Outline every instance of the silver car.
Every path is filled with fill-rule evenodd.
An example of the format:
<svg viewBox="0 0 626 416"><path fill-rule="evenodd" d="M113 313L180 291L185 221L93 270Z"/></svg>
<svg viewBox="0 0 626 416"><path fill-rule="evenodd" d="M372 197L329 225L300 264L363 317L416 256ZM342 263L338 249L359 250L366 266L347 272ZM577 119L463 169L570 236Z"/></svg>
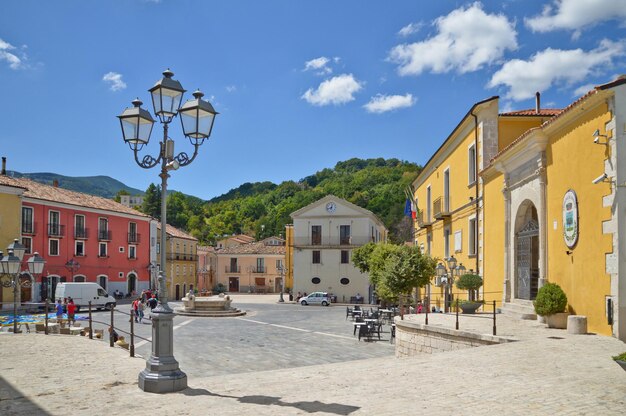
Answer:
<svg viewBox="0 0 626 416"><path fill-rule="evenodd" d="M301 305L305 306L310 304L312 305L316 304L320 304L323 306L329 306L331 302L330 298L326 292L314 292L302 298L301 297L299 301Z"/></svg>

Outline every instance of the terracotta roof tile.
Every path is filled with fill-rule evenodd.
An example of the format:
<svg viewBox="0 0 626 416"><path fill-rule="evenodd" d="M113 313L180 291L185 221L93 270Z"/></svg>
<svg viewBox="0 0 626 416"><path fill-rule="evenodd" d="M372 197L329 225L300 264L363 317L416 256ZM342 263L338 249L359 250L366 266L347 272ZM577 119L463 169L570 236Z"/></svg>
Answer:
<svg viewBox="0 0 626 416"><path fill-rule="evenodd" d="M150 218L149 216L138 211L132 208L127 207L111 199L100 197L43 184L24 178L16 178L0 175L0 184L17 187L26 188L23 197L61 203L82 207L109 211Z"/></svg>
<svg viewBox="0 0 626 416"><path fill-rule="evenodd" d="M285 255L286 250L284 245L278 246L267 245L262 242L255 242L227 248L216 250L217 254L226 254L230 255L235 254L264 254Z"/></svg>
<svg viewBox="0 0 626 416"><path fill-rule="evenodd" d="M553 116L557 115L563 111L563 109L540 109L538 114L535 109L524 109L526 110L509 111L511 112L500 113L500 116Z"/></svg>
<svg viewBox="0 0 626 416"><path fill-rule="evenodd" d="M169 224L167 224L166 231L166 233L176 238L180 238L189 240L198 241L196 238L177 228L172 226ZM157 229L161 230L161 223L157 223Z"/></svg>

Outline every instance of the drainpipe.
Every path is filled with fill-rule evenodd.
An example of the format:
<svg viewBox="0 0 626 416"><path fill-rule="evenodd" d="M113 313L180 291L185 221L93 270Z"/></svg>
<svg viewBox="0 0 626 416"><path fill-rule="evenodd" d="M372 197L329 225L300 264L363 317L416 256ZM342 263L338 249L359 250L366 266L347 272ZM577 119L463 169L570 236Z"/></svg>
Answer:
<svg viewBox="0 0 626 416"><path fill-rule="evenodd" d="M479 218L479 182L478 171L479 167L478 162L478 119L472 110L471 114L474 119L474 137L475 159L475 196L474 200L476 205L475 209L476 215L476 222L477 226L476 233L476 256L475 260L476 274L480 274L479 263L479 254L480 252L479 247L480 243L479 232L480 225Z"/></svg>

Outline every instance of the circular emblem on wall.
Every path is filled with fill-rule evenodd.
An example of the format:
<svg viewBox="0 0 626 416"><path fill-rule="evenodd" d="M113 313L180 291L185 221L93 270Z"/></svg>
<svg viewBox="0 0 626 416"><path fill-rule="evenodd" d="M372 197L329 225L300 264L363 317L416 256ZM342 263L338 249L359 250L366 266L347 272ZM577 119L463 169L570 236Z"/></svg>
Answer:
<svg viewBox="0 0 626 416"><path fill-rule="evenodd" d="M570 249L576 245L578 238L578 214L577 199L575 191L571 190L567 190L563 199L563 226L564 232L563 232L565 243Z"/></svg>
<svg viewBox="0 0 626 416"><path fill-rule="evenodd" d="M333 202L329 202L326 204L326 208L327 212L332 213L334 213L336 209L336 204Z"/></svg>

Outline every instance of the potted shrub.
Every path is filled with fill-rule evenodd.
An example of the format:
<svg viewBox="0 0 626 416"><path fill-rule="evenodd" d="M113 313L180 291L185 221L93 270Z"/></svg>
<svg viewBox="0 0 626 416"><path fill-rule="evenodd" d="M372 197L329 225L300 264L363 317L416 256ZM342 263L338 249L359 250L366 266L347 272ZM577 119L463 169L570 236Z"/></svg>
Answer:
<svg viewBox="0 0 626 416"><path fill-rule="evenodd" d="M460 300L457 304L462 310L464 314L474 314L476 310L482 306L483 302L478 300L476 293L478 289L482 286L483 280L481 276L474 274L464 274L457 279L456 284L457 288L469 291L469 300Z"/></svg>
<svg viewBox="0 0 626 416"><path fill-rule="evenodd" d="M619 355L615 356L611 357L626 371L626 352L623 353Z"/></svg>
<svg viewBox="0 0 626 416"><path fill-rule="evenodd" d="M567 319L568 313L565 312L567 304L567 298L565 294L558 284L551 283L547 283L539 289L535 301L533 302L536 313L541 316L545 317L549 328L554 328L565 329L567 326Z"/></svg>

